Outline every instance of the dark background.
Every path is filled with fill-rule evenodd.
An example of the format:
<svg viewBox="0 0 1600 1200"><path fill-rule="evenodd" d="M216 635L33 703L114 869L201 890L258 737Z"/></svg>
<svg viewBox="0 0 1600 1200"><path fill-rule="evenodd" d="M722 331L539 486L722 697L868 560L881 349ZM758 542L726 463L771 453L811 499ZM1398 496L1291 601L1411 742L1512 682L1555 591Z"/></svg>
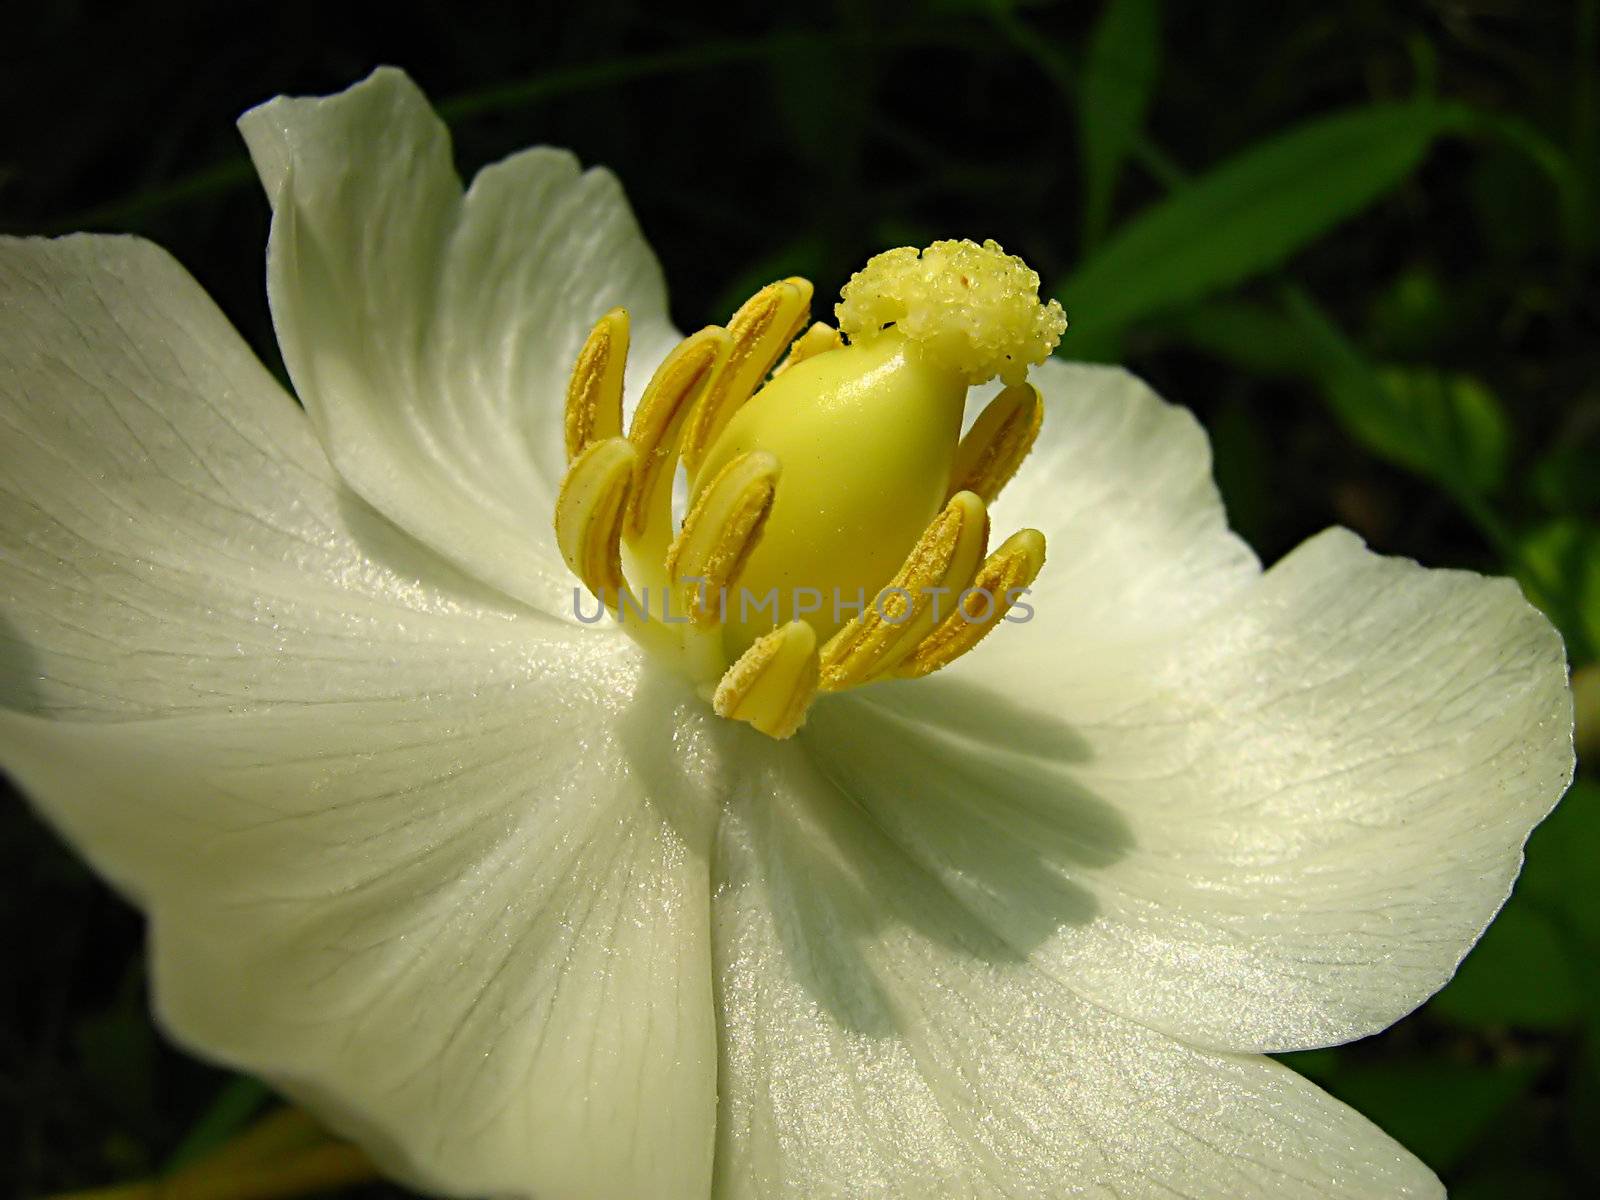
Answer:
<svg viewBox="0 0 1600 1200"><path fill-rule="evenodd" d="M450 119L464 173L535 141L563 145L619 173L667 273L680 326L721 321L752 287L789 272L817 282L820 314L847 275L880 248L947 237L994 237L1037 267L1072 319L1063 354L1123 360L1209 427L1233 522L1269 562L1327 524L1348 524L1382 552L1515 576L1566 632L1585 711L1593 714L1600 629L1600 99L1596 1L1481 0L1263 5L1255 0L673 5L604 0L582 4L506 6L155 3L10 5L0 52L0 231L137 231L173 249L276 368L262 281L268 213L232 125L239 112L275 94L338 91L384 61L406 67ZM1600 1183L1600 793L1584 781L1535 840L1514 902L1442 996L1380 1038L1291 1061L1392 1131L1440 1172L1458 1198L1589 1196ZM185 1059L162 1042L146 1015L140 921L7 795L0 799L0 1187L27 1195L146 1176L217 1142L265 1101L260 1089Z"/></svg>

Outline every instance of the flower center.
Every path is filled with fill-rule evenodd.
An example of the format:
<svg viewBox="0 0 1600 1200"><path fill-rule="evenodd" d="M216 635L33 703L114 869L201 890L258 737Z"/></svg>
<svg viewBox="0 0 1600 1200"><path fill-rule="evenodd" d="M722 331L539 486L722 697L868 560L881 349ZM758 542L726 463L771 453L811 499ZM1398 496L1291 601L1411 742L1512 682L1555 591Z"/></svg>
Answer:
<svg viewBox="0 0 1600 1200"><path fill-rule="evenodd" d="M569 567L633 637L693 678L718 712L783 738L797 730L814 696L886 678L926 675L965 653L1000 622L1043 565L1043 535L1023 529L986 557L989 504L1017 469L1037 435L1043 413L1026 371L1049 354L1066 326L1058 303L1038 301L1038 276L996 244L949 241L879 254L843 288L837 329L807 322L812 285L798 278L771 284L742 306L725 328L710 326L682 342L658 369L622 435L622 373L628 338L627 313L615 309L596 324L574 368L564 419L569 466L554 517L558 541ZM1007 385L961 436L967 388L997 376ZM670 496L680 461L687 473L692 504L675 530Z"/></svg>

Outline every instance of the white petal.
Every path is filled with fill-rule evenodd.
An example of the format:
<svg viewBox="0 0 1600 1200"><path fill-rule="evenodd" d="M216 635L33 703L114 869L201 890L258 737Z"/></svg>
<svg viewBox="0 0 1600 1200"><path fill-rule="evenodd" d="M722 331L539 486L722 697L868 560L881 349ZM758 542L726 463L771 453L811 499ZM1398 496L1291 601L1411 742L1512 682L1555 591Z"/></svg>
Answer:
<svg viewBox="0 0 1600 1200"><path fill-rule="evenodd" d="M570 153L546 148L527 151L484 170L464 195L452 162L448 133L412 81L386 67L344 93L321 99L274 99L239 121L274 209L268 264L269 294L283 354L299 396L317 423L334 463L356 491L401 526L474 575L552 613L571 614L570 578L555 548L550 522L563 464L562 406L567 376L590 326L609 307L626 306L634 319L630 385L636 392L673 340L660 271L613 176L602 170L581 171Z"/></svg>
<svg viewBox="0 0 1600 1200"><path fill-rule="evenodd" d="M269 1078L334 1120L420 1186L455 1193L704 1196L710 1167L715 1069L709 983L704 817L656 733L704 710L668 685L640 680L640 659L626 640L510 607L407 539L342 489L301 412L258 364L193 281L159 249L130 239L75 238L59 242L0 242L0 456L0 609L6 621L0 700L54 721L0 710L0 759L54 823L152 916L157 1008L173 1033L202 1052Z"/></svg>
<svg viewBox="0 0 1600 1200"><path fill-rule="evenodd" d="M23 787L101 867L142 898L151 919L155 1006L165 1027L199 1052L264 1077L363 1143L388 1170L417 1187L442 1194L615 1199L705 1197L710 1185L716 1066L707 927L709 806L663 753L663 727L689 738L704 706L676 685L638 680L638 657L614 639L588 685L563 684L590 648L551 648L541 678L464 693L444 691L400 700L282 708L256 714L105 724L51 722L0 712L0 753Z"/></svg>
<svg viewBox="0 0 1600 1200"><path fill-rule="evenodd" d="M1055 614L1053 653L1059 661L1076 652L1092 653L1110 642L1144 639L1160 629L1194 618L1246 587L1259 575L1259 564L1248 547L1230 531L1212 475L1208 437L1190 412L1161 400L1145 383L1122 369L1050 359L1031 374L1043 397L1044 419L1038 443L993 509L997 537L1022 527L1038 527L1047 537L1047 562L1028 601ZM1016 638L989 638L986 655L1017 669L1030 663Z"/></svg>
<svg viewBox="0 0 1600 1200"><path fill-rule="evenodd" d="M527 665L529 631L556 625L465 579L356 500L329 466L302 412L263 368L195 282L162 250L134 239L77 237L55 241L0 240L0 704L67 717L99 719L392 695L481 673L487 679L513 676Z"/></svg>
<svg viewBox="0 0 1600 1200"><path fill-rule="evenodd" d="M1509 582L1371 555L1352 534L1334 530L1308 542L1221 610L1142 645L1107 649L1097 661L1074 643L1073 615L1039 602L1035 619L994 635L1023 642L1034 666L1025 674L1001 671L979 651L944 677L817 706L806 732L821 763L895 839L1014 947L1086 999L1198 1043L1234 1050L1281 1050L1339 1042L1383 1028L1441 987L1509 893L1527 835L1563 792L1572 771L1571 709L1560 637Z"/></svg>
<svg viewBox="0 0 1600 1200"><path fill-rule="evenodd" d="M983 1197L1228 1198L1443 1196L1430 1172L1366 1121L1271 1060L1201 1052L1086 1003L1035 969L986 931L795 753L753 785L747 801L726 816L719 839L713 937L723 1028L716 1195L723 1198Z"/></svg>

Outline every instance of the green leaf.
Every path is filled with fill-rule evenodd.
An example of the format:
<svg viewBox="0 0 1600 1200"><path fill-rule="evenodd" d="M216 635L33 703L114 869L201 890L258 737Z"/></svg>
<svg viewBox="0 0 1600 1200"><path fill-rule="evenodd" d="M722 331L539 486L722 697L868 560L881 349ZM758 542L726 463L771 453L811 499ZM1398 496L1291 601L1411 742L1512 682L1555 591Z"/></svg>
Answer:
<svg viewBox="0 0 1600 1200"><path fill-rule="evenodd" d="M74 1030L74 1040L85 1078L93 1084L97 1094L137 1129L154 1108L156 1082L157 1038L145 1004L143 971L137 964L125 973L116 997L109 1006L80 1018Z"/></svg>
<svg viewBox="0 0 1600 1200"><path fill-rule="evenodd" d="M1594 863L1600 862L1600 785L1580 780L1537 829L1527 845L1525 863L1514 897L1461 967L1454 981L1433 1000L1429 1011L1459 1024L1508 1026L1546 1030L1571 1027L1587 1014L1591 1021L1600 1016L1600 996L1586 993L1575 965L1593 961L1600 944L1600 894L1593 886Z"/></svg>
<svg viewBox="0 0 1600 1200"><path fill-rule="evenodd" d="M1600 863L1600 784L1580 779L1535 832L1528 845L1525 866L1517 887L1518 897L1549 915L1573 944L1569 952L1592 959L1600 952L1600 890L1595 887L1595 864ZM1600 1004L1600 996L1589 996L1590 1004Z"/></svg>
<svg viewBox="0 0 1600 1200"><path fill-rule="evenodd" d="M224 1144L245 1126L270 1098L271 1094L265 1086L250 1076L237 1076L224 1085L207 1109L195 1123L163 1167L163 1173L172 1173L201 1160Z"/></svg>
<svg viewBox="0 0 1600 1200"><path fill-rule="evenodd" d="M1508 1197L1515 1197L1519 1200L1570 1200L1573 1194L1569 1179L1557 1169L1530 1165L1500 1167L1451 1187L1449 1200L1504 1200Z"/></svg>
<svg viewBox="0 0 1600 1200"><path fill-rule="evenodd" d="M1568 653L1577 664L1592 660L1600 650L1600 524L1578 518L1563 518L1545 523L1524 536L1519 545L1518 577L1531 599L1555 619L1569 639Z"/></svg>
<svg viewBox="0 0 1600 1200"><path fill-rule="evenodd" d="M1432 268L1425 266L1404 268L1372 299L1366 327L1371 340L1384 353L1410 359L1425 359L1435 354L1480 314L1466 311L1468 302L1459 291L1452 291Z"/></svg>
<svg viewBox="0 0 1600 1200"><path fill-rule="evenodd" d="M1079 121L1085 183L1084 246L1087 251L1100 241L1108 225L1117 176L1128 153L1143 128L1159 67L1160 51L1160 14L1158 0L1109 0L1091 36L1079 97Z"/></svg>
<svg viewBox="0 0 1600 1200"><path fill-rule="evenodd" d="M1535 1060L1489 1066L1438 1059L1341 1064L1336 1071L1318 1080L1328 1091L1367 1116L1436 1171L1446 1171L1479 1141L1499 1114L1531 1086L1543 1065Z"/></svg>
<svg viewBox="0 0 1600 1200"><path fill-rule="evenodd" d="M1600 512L1600 470L1595 469L1600 460L1600 424L1592 407L1588 418L1596 423L1593 428L1568 434L1543 454L1530 471L1533 494L1540 504L1555 513Z"/></svg>
<svg viewBox="0 0 1600 1200"><path fill-rule="evenodd" d="M1367 440L1373 449L1396 463L1449 486L1481 494L1492 492L1504 479L1510 436L1509 422L1497 397L1480 381L1468 375L1449 373L1430 368L1388 367L1378 373L1391 409L1378 422L1393 425L1387 441L1371 435Z"/></svg>
<svg viewBox="0 0 1600 1200"><path fill-rule="evenodd" d="M1299 324L1306 372L1315 374L1334 413L1347 432L1379 456L1437 483L1458 498L1491 492L1503 479L1509 447L1509 422L1496 396L1471 376L1445 373L1431 368L1377 367L1323 314L1303 291L1291 289L1287 297L1288 313Z"/></svg>
<svg viewBox="0 0 1600 1200"><path fill-rule="evenodd" d="M1429 1011L1454 1023L1470 1027L1507 1026L1535 1030L1559 1030L1575 1025L1582 1011L1582 996L1566 960L1569 949L1557 926L1532 905L1517 898L1507 905L1460 967L1453 981L1432 1000Z"/></svg>
<svg viewBox="0 0 1600 1200"><path fill-rule="evenodd" d="M1338 329L1302 289L1286 289L1284 312L1253 302L1233 300L1194 306L1168 324L1171 331L1186 342L1258 374L1306 378L1317 385L1342 426L1356 440L1382 458L1440 484L1456 497L1488 494L1503 482L1510 442L1510 423L1497 397L1475 378L1426 368L1377 366Z"/></svg>
<svg viewBox="0 0 1600 1200"><path fill-rule="evenodd" d="M859 174L856 168L869 104L870 72L867 59L854 47L798 36L773 54L767 77L774 94L775 109L788 133L790 145L812 171L851 178Z"/></svg>
<svg viewBox="0 0 1600 1200"><path fill-rule="evenodd" d="M1315 1082L1321 1083L1336 1076L1343 1066L1344 1054L1338 1046L1273 1055L1277 1060L1297 1071L1301 1075Z"/></svg>
<svg viewBox="0 0 1600 1200"><path fill-rule="evenodd" d="M832 271L828 263L828 245L826 239L816 233L807 233L794 238L741 270L721 291L706 319L711 323L726 322L739 307L761 288L776 280L796 274L812 280L827 279Z"/></svg>
<svg viewBox="0 0 1600 1200"><path fill-rule="evenodd" d="M1128 222L1069 279L1059 294L1077 328L1069 330L1064 348L1071 354L1136 320L1222 290L1276 266L1396 186L1412 172L1438 135L1464 121L1457 106L1420 101L1373 106L1315 120L1248 150L1173 193Z"/></svg>
<svg viewBox="0 0 1600 1200"><path fill-rule="evenodd" d="M1272 469L1272 451L1268 438L1251 406L1236 396L1225 402L1211 429L1214 477L1222 494L1231 527L1253 545L1260 545L1271 526L1276 504Z"/></svg>
<svg viewBox="0 0 1600 1200"><path fill-rule="evenodd" d="M1313 363L1309 360L1306 334L1299 324L1276 308L1253 301L1229 298L1195 305L1176 314L1163 327L1189 345L1257 375L1297 377L1316 376Z"/></svg>

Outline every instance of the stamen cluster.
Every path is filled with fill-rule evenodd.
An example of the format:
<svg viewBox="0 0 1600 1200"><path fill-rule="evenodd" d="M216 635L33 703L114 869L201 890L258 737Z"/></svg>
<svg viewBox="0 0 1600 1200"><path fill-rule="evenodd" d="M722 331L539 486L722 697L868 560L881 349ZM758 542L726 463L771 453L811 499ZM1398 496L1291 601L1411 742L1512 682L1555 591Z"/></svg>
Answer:
<svg viewBox="0 0 1600 1200"><path fill-rule="evenodd" d="M778 456L760 447L733 454L719 438L764 384L825 355L852 356L838 331L820 322L807 328L812 287L803 279L785 279L760 290L724 327L710 326L687 338L657 369L625 435L622 431L623 369L630 335L627 312L613 309L596 324L574 367L564 414L568 469L557 503L555 526L561 553L577 577L608 609L642 612L634 587L663 595L662 621L621 621L622 629L691 677L719 713L782 739L797 731L814 696L887 678L923 676L955 660L997 626L1043 566L1044 538L1024 528L988 554L988 505L1027 455L1041 424L1040 395L1017 374L1049 353L1064 324L1058 306L1039 304L1036 275L993 243L941 242L920 253L909 248L878 256L848 286L839 311L870 323L891 313L904 337L924 339L906 350L953 386L957 419L966 384L1001 375L1018 380L990 403L933 479L945 500L892 577L882 581L877 601L834 632L798 617L732 648L724 637L725 611L706 600L737 584L769 521L783 468ZM692 480L692 505L676 530L671 503L672 481L681 464ZM961 595L956 611L942 614L929 596ZM875 339L883 329L855 325L855 336Z"/></svg>

